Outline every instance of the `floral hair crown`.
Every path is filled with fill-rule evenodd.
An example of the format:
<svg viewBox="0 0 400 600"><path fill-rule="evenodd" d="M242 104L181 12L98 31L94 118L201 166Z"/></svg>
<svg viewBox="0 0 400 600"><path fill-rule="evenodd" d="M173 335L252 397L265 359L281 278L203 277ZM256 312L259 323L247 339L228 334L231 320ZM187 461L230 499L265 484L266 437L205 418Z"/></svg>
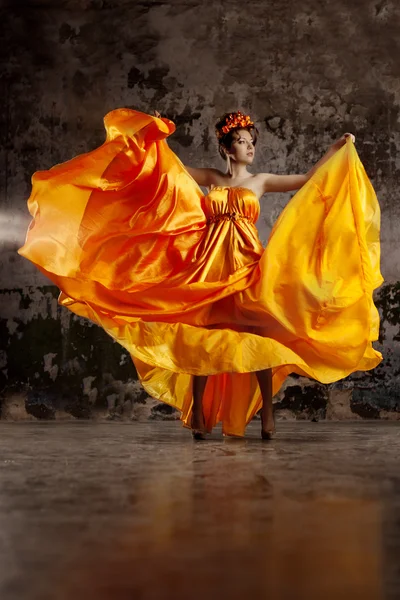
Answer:
<svg viewBox="0 0 400 600"><path fill-rule="evenodd" d="M217 129L217 138L220 139L227 134L233 129L240 128L244 128L255 125L251 120L249 115L244 115L240 110L235 113L228 114L226 118L225 125L221 129Z"/></svg>

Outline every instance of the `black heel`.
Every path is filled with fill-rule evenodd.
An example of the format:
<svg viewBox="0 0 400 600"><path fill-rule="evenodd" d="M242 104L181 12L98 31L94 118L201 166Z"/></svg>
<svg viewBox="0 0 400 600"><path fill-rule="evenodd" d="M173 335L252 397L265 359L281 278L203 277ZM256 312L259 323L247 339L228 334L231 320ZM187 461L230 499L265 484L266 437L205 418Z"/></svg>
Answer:
<svg viewBox="0 0 400 600"><path fill-rule="evenodd" d="M271 429L264 429L262 424L261 435L261 438L264 440L271 440L275 438L276 432L275 424L275 420L273 417L273 428ZM261 424L262 422L262 420L261 419Z"/></svg>
<svg viewBox="0 0 400 600"><path fill-rule="evenodd" d="M206 430L204 429L197 429L193 428L193 418L194 416L192 412L191 421L191 431L193 439L198 440L206 440ZM205 421L204 417L204 413L203 416L203 420Z"/></svg>
<svg viewBox="0 0 400 600"><path fill-rule="evenodd" d="M261 438L264 440L271 440L275 438L276 432L275 430L261 430Z"/></svg>

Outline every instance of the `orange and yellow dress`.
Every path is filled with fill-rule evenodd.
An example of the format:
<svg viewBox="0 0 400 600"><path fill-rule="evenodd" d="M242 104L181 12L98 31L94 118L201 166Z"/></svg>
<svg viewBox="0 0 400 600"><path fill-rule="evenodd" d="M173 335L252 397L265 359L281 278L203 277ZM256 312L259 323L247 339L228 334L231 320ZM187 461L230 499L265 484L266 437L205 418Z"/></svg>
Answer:
<svg viewBox="0 0 400 600"><path fill-rule="evenodd" d="M379 316L373 301L373 292L383 281L380 271L380 212L377 198L350 138L291 199L276 221L265 249L261 244L255 225L260 209L256 195L247 188L214 187L206 196L167 144L166 138L175 130L174 122L129 109L118 109L105 116L106 140L101 147L34 175L28 206L33 218L20 254L30 260L61 289L59 304L98 324L130 353L143 386L150 395L179 409L185 426L191 419L193 375L209 375L204 395L204 412L208 431L220 420L225 434L243 436L246 425L262 405L255 371L272 367L274 395L291 372L329 384L357 371L375 368L383 358L371 345L378 338Z"/></svg>

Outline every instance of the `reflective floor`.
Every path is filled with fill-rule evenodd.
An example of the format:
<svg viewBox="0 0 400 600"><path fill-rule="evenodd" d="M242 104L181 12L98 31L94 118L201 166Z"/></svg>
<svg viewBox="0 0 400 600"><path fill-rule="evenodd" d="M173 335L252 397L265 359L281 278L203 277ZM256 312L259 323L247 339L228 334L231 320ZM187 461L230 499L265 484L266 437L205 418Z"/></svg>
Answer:
<svg viewBox="0 0 400 600"><path fill-rule="evenodd" d="M259 440L259 423L251 423L243 440L223 438L218 428L208 441L195 442L179 422L129 423L0 423L0 599L85 600L148 600L247 599L260 598L284 600L368 600L400 598L400 423L375 421L350 423L318 423L302 422L278 423L278 438L270 443Z"/></svg>

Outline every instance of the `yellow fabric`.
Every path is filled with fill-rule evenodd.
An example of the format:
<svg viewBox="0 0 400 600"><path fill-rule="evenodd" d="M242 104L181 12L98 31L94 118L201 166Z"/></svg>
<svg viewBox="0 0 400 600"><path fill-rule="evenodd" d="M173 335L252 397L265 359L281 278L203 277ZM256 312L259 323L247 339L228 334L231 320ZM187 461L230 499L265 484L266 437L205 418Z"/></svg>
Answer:
<svg viewBox="0 0 400 600"><path fill-rule="evenodd" d="M149 394L180 409L184 425L191 417L193 374L209 374L204 397L204 409L208 430L222 419L225 434L243 435L245 426L262 404L254 371L272 367L274 395L291 371L329 384L355 371L373 369L383 358L370 344L378 337L379 316L372 299L373 290L381 284L379 239L380 213L375 193L350 139L292 198L275 223L266 248L262 247L255 225L260 209L256 195L247 188L216 187L205 196L164 139L174 131L174 123L133 110L118 109L105 116L107 139L100 148L33 176L33 187L28 206L33 219L20 254L30 260L61 289L60 304L98 324L130 352L142 384Z"/></svg>

